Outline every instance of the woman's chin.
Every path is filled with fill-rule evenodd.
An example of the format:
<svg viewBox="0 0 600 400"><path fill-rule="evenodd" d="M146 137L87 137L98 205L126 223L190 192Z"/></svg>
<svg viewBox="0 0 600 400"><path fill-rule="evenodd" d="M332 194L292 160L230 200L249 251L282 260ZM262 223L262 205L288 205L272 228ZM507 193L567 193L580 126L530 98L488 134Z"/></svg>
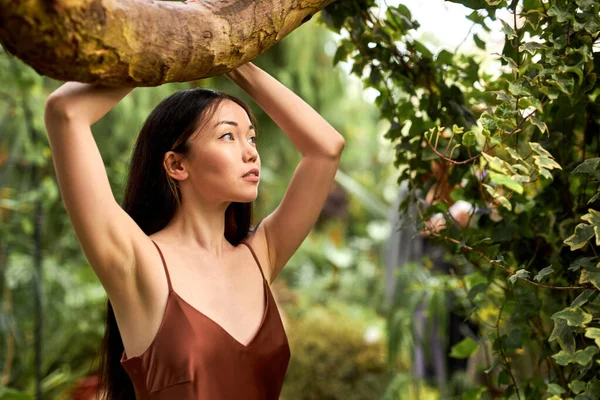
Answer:
<svg viewBox="0 0 600 400"><path fill-rule="evenodd" d="M256 192L252 192L254 193L247 193L239 196L235 196L238 198L234 201L236 202L243 203L248 203L252 202L256 200L258 193Z"/></svg>

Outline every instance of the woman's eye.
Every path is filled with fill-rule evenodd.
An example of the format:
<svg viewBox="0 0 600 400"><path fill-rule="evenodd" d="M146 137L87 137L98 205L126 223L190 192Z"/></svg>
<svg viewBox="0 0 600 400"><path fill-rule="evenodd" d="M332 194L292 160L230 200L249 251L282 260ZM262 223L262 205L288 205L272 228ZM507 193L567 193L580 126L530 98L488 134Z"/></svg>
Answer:
<svg viewBox="0 0 600 400"><path fill-rule="evenodd" d="M257 144L255 143L257 143L257 139L256 136L253 136L248 139L252 142L251 143Z"/></svg>
<svg viewBox="0 0 600 400"><path fill-rule="evenodd" d="M233 140L233 135L230 133L226 133L220 137L221 139L226 138L229 140Z"/></svg>

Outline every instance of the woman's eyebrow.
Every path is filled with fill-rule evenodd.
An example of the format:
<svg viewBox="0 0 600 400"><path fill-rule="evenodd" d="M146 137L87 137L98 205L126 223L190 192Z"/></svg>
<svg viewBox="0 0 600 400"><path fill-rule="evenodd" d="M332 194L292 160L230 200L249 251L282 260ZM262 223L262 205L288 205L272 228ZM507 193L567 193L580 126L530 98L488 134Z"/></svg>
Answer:
<svg viewBox="0 0 600 400"><path fill-rule="evenodd" d="M239 126L237 122L233 121L224 120L219 122L214 126L216 127L223 124L231 125L237 127ZM249 130L255 130L254 126L253 125L249 125Z"/></svg>

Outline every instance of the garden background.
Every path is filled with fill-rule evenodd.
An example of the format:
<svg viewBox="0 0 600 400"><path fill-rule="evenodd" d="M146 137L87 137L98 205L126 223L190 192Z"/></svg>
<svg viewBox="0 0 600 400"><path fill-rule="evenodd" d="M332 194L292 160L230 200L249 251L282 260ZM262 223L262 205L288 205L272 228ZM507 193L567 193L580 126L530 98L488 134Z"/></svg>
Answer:
<svg viewBox="0 0 600 400"><path fill-rule="evenodd" d="M600 397L600 191L600 6L595 0L466 0L419 2L337 1L254 61L311 104L346 138L346 146L334 187L313 231L273 286L282 311L293 352L282 399L596 399ZM0 399L85 399L94 391L98 345L103 334L106 296L80 249L59 197L43 122L44 100L61 83L40 75L4 50L0 57ZM176 90L200 86L218 89L249 99L225 78L214 78L135 90L93 128L115 196L121 202L132 144L146 116L159 101ZM250 100L259 122L262 182L255 208L258 220L276 207L300 156L282 132ZM420 348L428 360L435 335L451 359L465 361L441 380L434 372L416 373ZM397 232L422 241L427 220L444 217L445 229L427 234L439 260L425 250L419 257L402 258L409 248L398 247ZM431 172L433 160L445 171L444 184L451 188L450 197L426 199L440 181ZM471 204L468 220L461 224L452 210L451 204ZM459 326L460 342L451 340L451 330ZM444 272L435 267L440 261L449 266Z"/></svg>

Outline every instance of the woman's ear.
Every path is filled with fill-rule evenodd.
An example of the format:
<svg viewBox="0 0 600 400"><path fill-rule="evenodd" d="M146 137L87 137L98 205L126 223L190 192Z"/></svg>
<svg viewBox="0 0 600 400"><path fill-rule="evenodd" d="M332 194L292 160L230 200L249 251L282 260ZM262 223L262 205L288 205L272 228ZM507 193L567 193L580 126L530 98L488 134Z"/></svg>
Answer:
<svg viewBox="0 0 600 400"><path fill-rule="evenodd" d="M187 179L188 173L183 162L183 155L172 151L170 151L165 154L163 165L168 175L175 180L180 181Z"/></svg>

